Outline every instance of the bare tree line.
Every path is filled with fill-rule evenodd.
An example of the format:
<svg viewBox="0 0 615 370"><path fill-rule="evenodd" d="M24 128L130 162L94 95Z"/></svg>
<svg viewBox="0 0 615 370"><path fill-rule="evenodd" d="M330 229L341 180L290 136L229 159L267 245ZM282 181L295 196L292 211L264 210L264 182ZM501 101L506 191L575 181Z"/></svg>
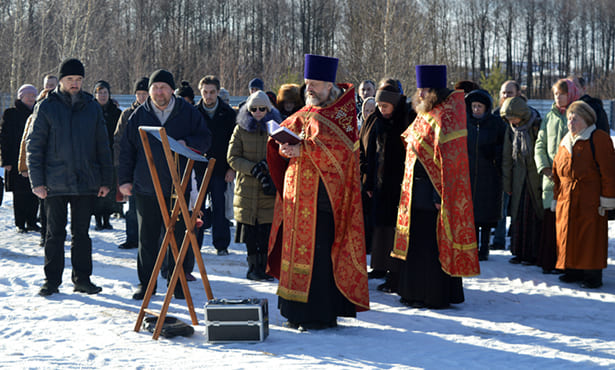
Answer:
<svg viewBox="0 0 615 370"><path fill-rule="evenodd" d="M550 98L550 87L557 79L570 74L582 75L591 85L590 93L606 99L615 96L615 7L611 1L507 0L234 0L2 0L0 8L0 91L14 93L23 82L40 86L44 74L56 72L58 64L67 57L78 57L86 66L86 89L90 90L97 79L110 81L113 93L131 93L132 81L161 67L172 71L177 81L188 80L195 86L200 78L207 74L220 76L222 84L234 95L246 95L248 81L255 77L263 78L267 90L274 90L284 82L301 82L304 52L340 57L338 80L357 84L365 78L377 80L385 76L398 78L409 91L414 82L415 64L434 63L448 64L450 82L467 79L479 82L499 67L505 77L520 80L529 98Z"/></svg>

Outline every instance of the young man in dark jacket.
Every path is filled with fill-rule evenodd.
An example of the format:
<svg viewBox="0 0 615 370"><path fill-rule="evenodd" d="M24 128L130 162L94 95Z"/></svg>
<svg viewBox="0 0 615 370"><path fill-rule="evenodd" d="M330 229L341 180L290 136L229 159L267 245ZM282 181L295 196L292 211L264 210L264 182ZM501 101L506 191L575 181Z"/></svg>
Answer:
<svg viewBox="0 0 615 370"><path fill-rule="evenodd" d="M182 98L176 98L173 94L175 87L173 75L165 70L157 70L149 77L149 98L135 110L128 120L128 125L122 139L118 175L121 193L126 196L134 196L138 215L139 240L137 266L139 281L138 289L133 295L133 299L142 300L150 280L160 247L160 237L163 227L163 220L155 193L155 189L150 173L138 130L139 126L164 126L168 136L192 148L204 153L209 150L211 143L211 135L203 118L196 108L188 103ZM156 140L149 140L161 187L167 203L170 203L172 180L161 143ZM178 284L175 291L176 298L183 298L182 286ZM173 272L173 258L169 258L170 266L168 271Z"/></svg>
<svg viewBox="0 0 615 370"><path fill-rule="evenodd" d="M227 161L227 153L230 139L234 130L236 119L236 112L218 97L220 86L219 80L213 76L205 76L199 83L199 88L202 97L197 106L211 132L213 140L212 145L207 154L208 158L216 158L216 164L206 192L211 196L211 211L208 212L212 228L212 242L217 251L218 255L228 255L228 247L230 243L230 231L229 222L225 214L225 193L228 183L234 182L235 172L230 167ZM203 165L194 165L198 177L202 178L204 170ZM202 241L202 228L199 233Z"/></svg>
<svg viewBox="0 0 615 370"><path fill-rule="evenodd" d="M67 221L67 204L71 204L71 244L72 280L74 284L74 291L90 294L97 294L103 289L91 283L92 266L91 243L88 232L92 211L96 197L103 197L108 193L113 181L112 160L107 131L102 111L99 104L95 102L93 96L81 90L84 74L84 67L78 59L68 59L61 64L59 72L59 86L49 94L47 98L36 106L32 126L27 138L26 150L28 170L33 192L40 198L45 200L45 207L47 218L47 238L45 244L45 282L38 293L43 297L59 292L64 264L64 244L66 233L65 229Z"/></svg>
<svg viewBox="0 0 615 370"><path fill-rule="evenodd" d="M149 96L148 87L149 81L149 77L143 77L136 81L134 86L135 100L130 107L121 112L114 134L113 152L114 156L114 164L116 171L119 166L119 160L121 144L121 140L124 134L129 118L139 105L143 104ZM121 249L132 249L138 247L138 228L136 208L134 197L130 196L128 199L128 209L125 214L126 226L126 241L118 246Z"/></svg>

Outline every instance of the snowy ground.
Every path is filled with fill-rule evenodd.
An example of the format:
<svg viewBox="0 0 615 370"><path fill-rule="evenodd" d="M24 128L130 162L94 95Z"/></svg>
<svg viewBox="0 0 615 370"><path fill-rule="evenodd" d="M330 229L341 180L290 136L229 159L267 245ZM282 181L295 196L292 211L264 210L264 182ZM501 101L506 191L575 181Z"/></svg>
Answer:
<svg viewBox="0 0 615 370"><path fill-rule="evenodd" d="M375 288L382 280L370 280L371 310L357 315L357 319L341 319L339 328L331 330L300 333L282 326L284 319L276 308L275 283L253 282L244 279L247 267L244 245L230 245L230 256L217 256L207 233L202 253L214 295L220 298L260 297L269 299L271 335L262 343L209 344L205 335L203 306L206 298L201 280L189 283L200 323L192 337L154 340L148 331L133 332L141 302L130 299L136 283L136 250L120 250L116 246L124 240L124 220L111 220L115 230L98 232L91 229L94 266L93 282L103 287L101 295L73 294L68 242L65 269L60 293L44 298L36 295L43 280L43 250L38 244L39 234L17 234L14 230L11 193L8 193L0 209L0 366L4 368L245 368L249 369L346 368L429 368L433 369L456 368L486 369L503 368L574 368L615 367L615 241L611 239L609 247L609 268L604 271L604 287L589 292L575 284L560 283L556 275L543 275L538 267L508 264L510 254L506 251L493 252L489 260L481 263L482 275L464 280L466 302L447 310L411 309L399 304L397 296L379 292ZM168 313L190 323L185 301L173 300ZM150 308L159 309L164 298L160 292L153 298ZM610 224L610 236L615 238L615 223ZM161 278L157 286L165 287Z"/></svg>

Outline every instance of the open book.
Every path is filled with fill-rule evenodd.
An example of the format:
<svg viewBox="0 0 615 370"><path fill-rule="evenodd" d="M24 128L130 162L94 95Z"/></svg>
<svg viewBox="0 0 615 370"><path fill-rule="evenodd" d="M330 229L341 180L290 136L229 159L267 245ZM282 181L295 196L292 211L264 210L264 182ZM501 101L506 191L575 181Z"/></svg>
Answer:
<svg viewBox="0 0 615 370"><path fill-rule="evenodd" d="M294 145L301 142L301 138L296 134L287 128L285 127L281 127L278 123L273 120L270 120L267 122L268 134L277 141L281 143L288 143Z"/></svg>

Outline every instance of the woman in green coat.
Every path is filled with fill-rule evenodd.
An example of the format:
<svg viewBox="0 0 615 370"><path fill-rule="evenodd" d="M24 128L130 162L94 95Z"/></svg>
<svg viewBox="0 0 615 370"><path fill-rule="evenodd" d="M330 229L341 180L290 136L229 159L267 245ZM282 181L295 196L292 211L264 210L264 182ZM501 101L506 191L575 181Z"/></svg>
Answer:
<svg viewBox="0 0 615 370"><path fill-rule="evenodd" d="M235 242L246 243L249 269L246 277L251 280L273 280L273 278L265 273L267 261L268 242L274 210L276 190L270 176L266 160L266 150L268 137L266 123L271 120L281 123L280 114L272 105L266 94L262 91L258 91L249 96L248 100L240 109L237 115L237 124L230 140L227 155L227 160L230 166L237 174L233 205L235 219L238 223L236 233Z"/></svg>
<svg viewBox="0 0 615 370"><path fill-rule="evenodd" d="M503 147L502 169L503 175L503 190L511 196L510 204L511 214L511 252L514 256L509 262L514 263L532 264L536 251L541 234L541 223L543 212L540 180L534 160L534 145L540 125L540 120L535 111L531 110L524 99L519 97L505 99L499 113L507 124Z"/></svg>
<svg viewBox="0 0 615 370"><path fill-rule="evenodd" d="M556 243L555 210L551 210L551 205L554 199L553 194L553 188L554 184L552 171L553 161L558 150L561 140L568 132L566 110L571 103L579 99L581 93L571 79L560 79L553 85L552 89L554 100L551 111L548 112L541 126L536 140L534 157L537 169L542 178L542 199L544 211L542 231L538 249L534 257L535 263L543 269L543 273L558 273L555 269L557 248Z"/></svg>

